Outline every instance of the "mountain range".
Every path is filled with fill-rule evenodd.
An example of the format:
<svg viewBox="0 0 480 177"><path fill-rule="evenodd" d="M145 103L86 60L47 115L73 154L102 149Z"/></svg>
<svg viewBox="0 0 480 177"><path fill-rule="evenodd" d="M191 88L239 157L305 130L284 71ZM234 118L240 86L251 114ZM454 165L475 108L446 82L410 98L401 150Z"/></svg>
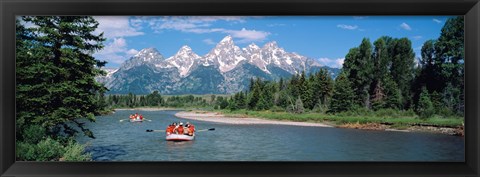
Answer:
<svg viewBox="0 0 480 177"><path fill-rule="evenodd" d="M322 68L326 68L334 79L337 76L341 69L323 66L313 59L294 53L286 52L283 48L279 47L275 41L266 43L262 48L252 43L244 48L236 46L231 36L226 36L211 50L206 55L202 56L197 55L189 46L182 46L175 55L165 58L156 48L147 48L143 49L126 61L117 69L103 69L109 73L105 76L97 77L97 81L104 83L109 90L109 94L125 94L129 93L140 94L149 94L156 90L163 94L230 94L245 90L248 86L251 77L257 77L267 80L277 80L280 78L288 78L303 71L307 74L318 71Z"/></svg>

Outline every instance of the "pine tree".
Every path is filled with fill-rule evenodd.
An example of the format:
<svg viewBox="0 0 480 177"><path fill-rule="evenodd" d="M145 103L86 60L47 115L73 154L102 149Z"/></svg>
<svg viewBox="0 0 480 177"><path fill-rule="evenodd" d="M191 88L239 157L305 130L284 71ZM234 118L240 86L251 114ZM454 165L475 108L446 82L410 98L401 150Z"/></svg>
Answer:
<svg viewBox="0 0 480 177"><path fill-rule="evenodd" d="M408 108L413 100L411 100L412 96L410 90L413 79L415 74L414 69L414 55L410 40L407 38L400 38L395 41L394 51L392 60L392 65L390 71L393 79L396 83L401 92L403 104L402 102L402 108Z"/></svg>
<svg viewBox="0 0 480 177"><path fill-rule="evenodd" d="M350 110L353 108L354 104L354 98L355 100L354 94L351 83L347 77L347 73L343 72L335 79L334 89L331 102L330 101L329 112L335 112L333 113L340 112Z"/></svg>
<svg viewBox="0 0 480 177"><path fill-rule="evenodd" d="M363 38L362 42L358 48L352 48L346 56L345 61L343 68L349 76L347 76L352 84L355 95L355 103L362 106L366 107L370 107L370 98L369 93L371 81L373 73L372 46L368 38Z"/></svg>
<svg viewBox="0 0 480 177"><path fill-rule="evenodd" d="M445 84L443 89L444 95L451 95L452 99L445 99L450 101L445 103L453 106L449 107L456 112L462 115L464 114L464 60L465 56L464 49L464 20L462 15L457 17L448 19L442 29L440 37L439 37L435 46L435 62L441 64L436 68L437 72L441 73L441 80L443 80Z"/></svg>
<svg viewBox="0 0 480 177"><path fill-rule="evenodd" d="M418 115L419 113L420 118L424 119L432 117L434 113L434 109L428 91L424 86L422 89L422 93L420 94L420 98L418 102L417 111Z"/></svg>
<svg viewBox="0 0 480 177"><path fill-rule="evenodd" d="M82 123L77 120L80 118L84 118L90 121L95 121L95 117L104 109L98 104L97 95L106 91L104 86L95 81L95 77L105 73L99 69L106 63L93 58L92 53L103 48L102 42L104 41L103 34L97 35L93 33L99 24L92 17L76 16L37 16L22 19L37 26L20 32L27 32L22 35L18 35L24 42L20 43L17 52L17 112L21 120L32 123L38 123L53 135L58 135L62 132L72 137L76 131L71 125L76 125L88 136L93 137L92 132L84 127ZM31 81L34 77L38 81Z"/></svg>
<svg viewBox="0 0 480 177"><path fill-rule="evenodd" d="M388 69L389 62L388 57L388 49L386 44L383 38L378 38L374 43L374 50L372 56L374 68L373 66L373 76L370 88L370 92L372 104L372 108L375 110L384 107L384 99L385 95L384 90L384 85L383 81L388 74L389 76Z"/></svg>
<svg viewBox="0 0 480 177"><path fill-rule="evenodd" d="M383 99L385 100L384 105L382 108L389 108L396 109L400 109L402 105L402 97L399 89L395 81L394 82L391 76L387 76L384 80L383 83L385 83L384 88L385 97L387 97Z"/></svg>

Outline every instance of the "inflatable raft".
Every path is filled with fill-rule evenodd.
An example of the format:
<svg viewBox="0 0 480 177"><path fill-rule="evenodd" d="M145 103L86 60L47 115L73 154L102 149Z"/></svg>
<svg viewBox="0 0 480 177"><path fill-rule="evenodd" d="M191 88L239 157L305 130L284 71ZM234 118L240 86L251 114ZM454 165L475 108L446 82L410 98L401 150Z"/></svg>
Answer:
<svg viewBox="0 0 480 177"><path fill-rule="evenodd" d="M169 134L171 135L167 135L166 138L167 141L192 141L194 139L195 135L191 136L187 135L175 134Z"/></svg>

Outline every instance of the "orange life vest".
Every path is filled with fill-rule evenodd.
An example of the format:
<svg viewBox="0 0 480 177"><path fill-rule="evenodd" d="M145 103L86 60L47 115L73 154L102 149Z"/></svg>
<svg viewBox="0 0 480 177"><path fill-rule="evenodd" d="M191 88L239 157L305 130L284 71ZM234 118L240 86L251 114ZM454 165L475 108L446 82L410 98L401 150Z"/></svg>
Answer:
<svg viewBox="0 0 480 177"><path fill-rule="evenodd" d="M166 133L170 133L169 134L173 133L173 131L174 127L170 126L168 126L166 130Z"/></svg>
<svg viewBox="0 0 480 177"><path fill-rule="evenodd" d="M179 126L177 129L178 134L184 134L184 130L183 126Z"/></svg>

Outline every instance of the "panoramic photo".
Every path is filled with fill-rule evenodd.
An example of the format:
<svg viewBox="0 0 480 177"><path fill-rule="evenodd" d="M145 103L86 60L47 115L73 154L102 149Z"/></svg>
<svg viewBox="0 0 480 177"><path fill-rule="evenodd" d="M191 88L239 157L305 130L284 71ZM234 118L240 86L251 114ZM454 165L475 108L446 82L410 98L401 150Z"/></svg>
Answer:
<svg viewBox="0 0 480 177"><path fill-rule="evenodd" d="M315 161L465 162L464 115L464 16L17 16L16 25L16 161Z"/></svg>

